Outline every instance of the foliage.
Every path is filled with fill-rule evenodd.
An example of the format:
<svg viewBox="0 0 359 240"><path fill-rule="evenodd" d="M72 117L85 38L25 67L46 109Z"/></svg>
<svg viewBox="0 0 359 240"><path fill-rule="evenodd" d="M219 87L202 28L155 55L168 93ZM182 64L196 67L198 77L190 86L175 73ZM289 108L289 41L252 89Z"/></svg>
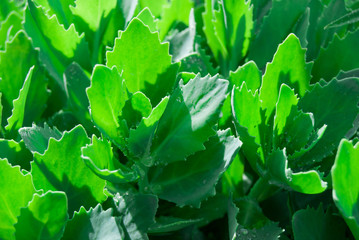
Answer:
<svg viewBox="0 0 359 240"><path fill-rule="evenodd" d="M1 0L0 8L0 239L232 239L359 239L359 166L357 162L359 155L358 133L359 123L359 45L358 2L353 0L326 1L322 0L155 0Z"/></svg>

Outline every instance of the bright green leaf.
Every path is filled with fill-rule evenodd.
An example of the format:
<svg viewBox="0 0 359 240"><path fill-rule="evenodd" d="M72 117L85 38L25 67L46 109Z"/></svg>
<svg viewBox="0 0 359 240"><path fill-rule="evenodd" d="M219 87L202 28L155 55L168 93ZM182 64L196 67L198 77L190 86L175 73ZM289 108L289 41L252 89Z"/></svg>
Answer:
<svg viewBox="0 0 359 240"><path fill-rule="evenodd" d="M203 14L204 32L206 36L208 44L217 62L221 67L222 72L226 77L229 73L229 70L235 70L247 53L252 35L253 25L253 9L250 5L250 1L238 0L239 1L225 0L218 3L218 9L213 9L214 4L212 0L205 0L205 11ZM215 1L217 4L217 0L213 0Z"/></svg>
<svg viewBox="0 0 359 240"><path fill-rule="evenodd" d="M164 5L167 4L168 1L166 0L155 0L157 1L149 0L139 0L139 5L143 10L146 7L148 7L152 13L153 13L156 18L160 17Z"/></svg>
<svg viewBox="0 0 359 240"><path fill-rule="evenodd" d="M238 87L233 89L232 94L232 109L237 133L243 143L242 149L244 154L254 170L257 168L257 162L258 160L264 163L264 155L263 151L260 147L261 145L260 130L258 126L263 123L261 112L261 104L257 90L253 95L251 91L248 90L245 82L243 82L240 88Z"/></svg>
<svg viewBox="0 0 359 240"><path fill-rule="evenodd" d="M315 194L323 192L327 187L327 183L322 180L318 172L314 170L299 172L294 173L288 166L288 161L285 150L277 150L272 152L268 157L266 161L267 171L268 169L267 177L270 183L275 184L286 189L292 189L299 192L307 194Z"/></svg>
<svg viewBox="0 0 359 240"><path fill-rule="evenodd" d="M359 145L358 143L354 145L347 140L343 139L340 143L336 157L335 162L332 168L333 194L333 199L335 203L343 217L353 234L355 238L359 238L359 223L358 206L359 186L358 175L359 167L358 163L359 155Z"/></svg>
<svg viewBox="0 0 359 240"><path fill-rule="evenodd" d="M123 75L120 75L116 67L110 68L101 65L97 65L94 69L91 79L91 86L87 89L87 93L90 104L91 114L93 120L95 124L103 134L107 136L119 146L124 148L124 139L128 134L128 126L122 121L119 118L125 105L125 102L128 98L127 90L123 79Z"/></svg>
<svg viewBox="0 0 359 240"><path fill-rule="evenodd" d="M112 150L111 143L104 139L98 139L93 135L91 144L86 146L82 148L82 157L87 166L99 177L113 183L122 183L131 182L137 180L139 176L134 171L127 167L121 164L118 160L114 158Z"/></svg>
<svg viewBox="0 0 359 240"><path fill-rule="evenodd" d="M66 194L62 192L53 192L49 191L43 195L34 194L33 199L29 203L27 207L21 209L21 213L18 217L18 222L14 226L16 231L15 234L16 239L60 239L63 233L66 223L68 219L67 208L67 201Z"/></svg>
<svg viewBox="0 0 359 240"><path fill-rule="evenodd" d="M56 80L59 86L64 90L64 84L62 78L64 72L69 64L70 64L74 61L78 63L86 69L89 68L89 53L87 44L84 39L84 35L79 36L73 24L66 30L63 25L60 25L56 15L50 18L45 14L43 9L34 5L33 1L29 1L25 13L25 18L24 27L28 35L32 38L34 46L40 48L40 58L52 77Z"/></svg>
<svg viewBox="0 0 359 240"><path fill-rule="evenodd" d="M128 140L128 146L131 156L138 158L145 156L150 154L150 148L152 144L153 135L154 135L158 122L165 110L169 99L168 97L162 99L162 101L152 110L150 115L146 118L142 118L140 123L136 129L131 129Z"/></svg>
<svg viewBox="0 0 359 240"><path fill-rule="evenodd" d="M268 64L264 75L262 85L260 89L260 98L262 101L262 105L263 109L266 109L266 113L267 121L275 109L275 107L278 97L280 87L282 82L295 89L295 91L301 98L309 88L310 79L311 77L310 73L312 65L305 62L305 50L301 48L299 40L294 34L290 34L279 47L273 58L272 62Z"/></svg>
<svg viewBox="0 0 359 240"><path fill-rule="evenodd" d="M13 11L7 17L0 25L0 48L2 51L5 47L5 43L6 41L10 42L16 34L18 31L22 29L22 19L20 15L17 12Z"/></svg>
<svg viewBox="0 0 359 240"><path fill-rule="evenodd" d="M157 104L161 98L171 91L175 80L174 76L166 78L167 77L161 77L161 74L165 74L167 70L171 68L171 57L168 52L169 47L168 43L161 44L158 38L158 33L151 33L150 29L135 17L130 23L125 31L121 33L119 38L116 38L115 43L114 50L107 53L107 66L110 67L117 66L117 68L123 71L122 75L126 82L128 89L131 93L141 91L151 99L152 104Z"/></svg>
<svg viewBox="0 0 359 240"><path fill-rule="evenodd" d="M26 36L25 32L21 31L16 34L16 35L11 42L7 42L5 46L5 50L0 52L0 92L2 92L3 115L3 122L10 116L13 106L13 100L19 97L19 92L23 85L29 70L33 66L38 64L38 51L34 50L30 39Z"/></svg>
<svg viewBox="0 0 359 240"><path fill-rule="evenodd" d="M20 209L27 206L33 195L35 191L32 181L31 175L23 175L20 171L20 166L13 167L5 160L0 160L0 182L3 184L0 184L0 195L1 193L0 202L2 207L0 209L0 239L15 239L14 232L15 234L15 229L13 225L17 222L17 218L20 214Z"/></svg>
<svg viewBox="0 0 359 240"><path fill-rule="evenodd" d="M159 121L158 125L151 148L151 154L150 159L146 159L145 163L150 165L153 163L167 164L172 162L185 160L186 157L200 150L204 150L203 143L211 136L215 135L213 127L218 120L221 106L225 100L228 84L228 82L218 77L218 75L213 77L207 76L202 79L198 74L194 79L190 80L186 85L180 85L171 96L168 103L165 111Z"/></svg>
<svg viewBox="0 0 359 240"><path fill-rule="evenodd" d="M18 135L18 130L23 126L29 125L33 122L39 120L41 116L45 109L47 100L49 94L47 88L47 83L44 70L33 67L31 67L25 80L22 88L20 91L18 98L13 101L13 108L11 117L7 119L8 123L4 130L8 130L7 136L14 138Z"/></svg>
<svg viewBox="0 0 359 240"><path fill-rule="evenodd" d="M62 0L58 1L48 0L31 0L34 2L38 5L40 5L45 11L47 16L50 17L54 15L56 15L57 18L60 24L62 24L67 28L69 27L73 19L73 16L70 10L70 6L74 5L75 0Z"/></svg>
<svg viewBox="0 0 359 240"><path fill-rule="evenodd" d="M64 191L68 198L68 208L69 214L71 217L73 212L82 206L87 207L95 206L97 203L105 200L104 189L106 182L98 177L86 166L81 157L81 147L82 147L90 143L90 139L87 136L85 131L82 126L78 126L69 132L65 132L60 140L50 138L48 148L44 154L34 153L34 161L31 166L32 167L31 172L36 189L42 189L46 191L50 190L55 191Z"/></svg>
<svg viewBox="0 0 359 240"><path fill-rule="evenodd" d="M166 4L168 5L164 5L160 21L158 23L159 32L159 36L162 42L165 38L165 37L170 30L173 26L174 24L178 24L180 22L184 23L185 25L189 26L189 17L191 9L194 7L194 2L191 0L171 0L171 1Z"/></svg>

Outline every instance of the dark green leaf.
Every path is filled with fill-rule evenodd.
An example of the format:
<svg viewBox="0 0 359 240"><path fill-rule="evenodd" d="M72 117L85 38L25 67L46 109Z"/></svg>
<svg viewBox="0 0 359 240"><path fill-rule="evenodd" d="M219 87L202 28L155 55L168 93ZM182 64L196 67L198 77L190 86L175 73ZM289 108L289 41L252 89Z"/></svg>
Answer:
<svg viewBox="0 0 359 240"><path fill-rule="evenodd" d="M25 144L28 149L33 152L37 152L41 154L45 152L48 147L49 139L52 138L59 140L62 136L61 132L56 128L50 128L45 122L44 127L39 127L41 126L34 125L31 127L26 127L19 129L19 133Z"/></svg>
<svg viewBox="0 0 359 240"><path fill-rule="evenodd" d="M340 142L341 138L345 137L348 131L353 128L353 123L359 112L358 106L359 96L359 78L348 78L343 80L338 80L334 79L327 84L323 86L316 84L312 90L299 100L298 107L304 111L313 113L315 121L314 125L316 129L326 125L328 125L323 136L316 145L299 159L294 163L299 166L304 166L307 164L313 164L313 162L320 162L325 156L330 156Z"/></svg>
<svg viewBox="0 0 359 240"><path fill-rule="evenodd" d="M18 142L11 140L0 139L0 159L7 159L9 163L13 166L18 165L23 169L30 171L30 161L31 163L33 157L32 156L31 152L27 149L23 141Z"/></svg>
<svg viewBox="0 0 359 240"><path fill-rule="evenodd" d="M156 196L147 194L132 194L130 195L117 195L114 200L116 201L117 210L121 220L121 225L125 231L127 236L125 239L137 240L141 240L148 239L147 234L148 228L155 223L155 216L158 206L158 199Z"/></svg>
<svg viewBox="0 0 359 240"><path fill-rule="evenodd" d="M164 167L160 166L151 168L149 172L149 186L150 190L161 198L175 203L180 206L189 205L200 206L200 202L210 196L215 194L215 186L219 178L228 167L238 151L241 144L239 140L230 135L230 130L225 131L219 131L217 136L212 137L205 145L205 150L198 152L191 156L185 161L170 164Z"/></svg>
<svg viewBox="0 0 359 240"><path fill-rule="evenodd" d="M264 17L261 26L260 30L252 42L251 47L249 50L248 58L251 60L254 60L260 69L264 68L266 63L270 61L275 52L276 48L280 42L282 42L288 35L291 32L297 21L306 10L309 0L300 1L292 0L287 1L277 0L272 0L272 6L267 16Z"/></svg>
<svg viewBox="0 0 359 240"><path fill-rule="evenodd" d="M331 80L334 77L341 71L346 71L354 69L359 67L359 61L355 53L359 50L359 45L357 44L359 40L359 30L354 32L348 32L343 38L335 34L333 40L331 41L326 49L321 49L318 57L315 61L313 67L312 73L313 77L313 82L318 82L322 77L327 81Z"/></svg>
<svg viewBox="0 0 359 240"><path fill-rule="evenodd" d="M322 206L321 204L317 210L310 208L300 210L295 213L292 220L294 236L296 240L311 240L326 239L330 240L345 239L345 225L341 218L334 213L333 213L328 209L325 214Z"/></svg>
<svg viewBox="0 0 359 240"><path fill-rule="evenodd" d="M109 209L105 211L103 210L101 205L99 203L94 209L90 208L89 212L83 207L80 208L79 212L75 212L74 216L67 224L64 234L63 238L64 240L81 239L98 240L96 239L113 240L117 240L124 239L124 234L122 229L117 226L116 219L112 215L113 210Z"/></svg>

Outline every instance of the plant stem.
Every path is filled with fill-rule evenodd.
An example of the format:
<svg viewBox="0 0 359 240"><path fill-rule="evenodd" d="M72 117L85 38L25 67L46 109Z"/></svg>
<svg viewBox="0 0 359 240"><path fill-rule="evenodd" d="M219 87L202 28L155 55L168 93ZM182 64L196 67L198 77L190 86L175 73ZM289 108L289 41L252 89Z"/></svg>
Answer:
<svg viewBox="0 0 359 240"><path fill-rule="evenodd" d="M278 191L280 188L274 185L271 185L268 181L263 178L259 178L253 186L250 191L248 195L249 196L255 199L259 202L260 202L268 198Z"/></svg>

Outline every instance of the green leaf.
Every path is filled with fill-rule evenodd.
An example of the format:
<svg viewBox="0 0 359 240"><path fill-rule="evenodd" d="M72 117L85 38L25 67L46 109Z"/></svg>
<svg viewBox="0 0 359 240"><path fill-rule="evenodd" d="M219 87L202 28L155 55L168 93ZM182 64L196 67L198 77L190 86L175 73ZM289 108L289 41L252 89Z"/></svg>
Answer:
<svg viewBox="0 0 359 240"><path fill-rule="evenodd" d="M243 143L242 150L253 169L257 169L257 160L264 164L264 154L263 149L259 146L261 146L260 130L258 126L262 123L261 107L261 103L257 90L253 95L251 91L248 90L245 82L243 82L240 88L238 87L233 89L232 94L232 108L237 135L238 135Z"/></svg>
<svg viewBox="0 0 359 240"><path fill-rule="evenodd" d="M156 218L156 223L152 225L149 229L149 233L155 234L158 233L164 233L176 231L193 225L201 221L201 219L184 219L173 217L161 216L158 218Z"/></svg>
<svg viewBox="0 0 359 240"><path fill-rule="evenodd" d="M349 227L355 238L359 238L359 223L358 206L359 186L358 175L359 167L357 159L359 158L359 143L355 144L355 145L347 140L343 139L340 143L333 167L331 171L332 175L333 187L333 199L341 214Z"/></svg>
<svg viewBox="0 0 359 240"><path fill-rule="evenodd" d="M352 11L336 20L332 22L325 26L325 30L327 28L338 27L346 25L353 24L359 22L359 9Z"/></svg>
<svg viewBox="0 0 359 240"><path fill-rule="evenodd" d="M5 46L5 51L0 51L0 92L2 92L3 115L3 122L5 122L5 119L9 117L13 108L13 100L19 97L19 92L23 85L26 77L30 68L35 65L38 65L38 51L34 50L34 49L30 40L26 35L24 31L19 31L16 35L11 42L7 42Z"/></svg>
<svg viewBox="0 0 359 240"><path fill-rule="evenodd" d="M32 167L31 172L34 184L37 189L42 189L45 191L51 190L56 191L64 191L68 198L68 211L70 215L81 206L88 207L94 206L99 202L105 201L106 197L104 193L105 181L99 178L86 166L81 157L81 148L90 142L90 140L87 136L85 131L82 126L78 126L69 132L65 132L60 140L50 138L48 148L44 154L34 153L34 161L31 166Z"/></svg>
<svg viewBox="0 0 359 240"><path fill-rule="evenodd" d="M109 0L105 1L95 0L86 1L82 0L76 0L75 3L75 8L74 6L70 6L71 11L75 19L76 17L81 18L91 31L95 32L99 28L101 21L102 18L105 18L110 14L111 10L115 8L117 4L117 0Z"/></svg>
<svg viewBox="0 0 359 240"><path fill-rule="evenodd" d="M336 33L332 41L331 41L326 49L321 49L318 57L315 61L313 67L312 73L313 77L313 82L318 82L322 77L327 81L331 80L334 77L341 71L346 71L354 69L359 67L359 61L356 56L355 52L359 51L359 47L357 43L359 40L359 30L354 32L349 32L343 37L339 37Z"/></svg>
<svg viewBox="0 0 359 240"><path fill-rule="evenodd" d="M228 207L229 233L231 240L241 240L243 239L248 240L252 239L257 240L265 239L272 240L278 239L279 235L284 231L278 227L276 223L270 221L263 213L258 203L252 199L248 198L242 198L233 202L229 200Z"/></svg>
<svg viewBox="0 0 359 240"><path fill-rule="evenodd" d="M260 87L261 81L262 76L260 71L256 65L253 61L250 61L245 64L237 68L238 69L234 72L230 71L229 78L230 86L234 86L241 87L243 82L246 82L246 87L247 85L248 90L251 90L253 94ZM231 120L232 114L231 99L231 95L228 95L224 103L224 105L222 109L222 113L223 115L220 120L220 125L222 126L226 126L226 122L227 123Z"/></svg>
<svg viewBox="0 0 359 240"><path fill-rule="evenodd" d="M122 183L131 182L137 180L139 177L136 172L125 166L121 164L118 160L114 158L112 150L111 143L104 139L99 139L94 135L93 135L91 144L86 146L82 148L82 157L87 166L98 176L103 179L113 183Z"/></svg>
<svg viewBox="0 0 359 240"><path fill-rule="evenodd" d="M41 127L33 124L32 127L24 127L19 130L19 133L25 144L28 149L32 152L37 152L41 154L45 152L48 147L49 139L52 138L59 140L62 136L61 132L56 128L52 128L47 125L45 122L44 127Z"/></svg>
<svg viewBox="0 0 359 240"><path fill-rule="evenodd" d="M298 100L299 100L293 90L285 84L281 84L279 94L278 100L276 104L276 108L275 112L276 112L274 119L274 123L275 131L276 135L274 136L276 137L282 134L287 124L287 120L290 115L292 111L292 107L297 106Z"/></svg>
<svg viewBox="0 0 359 240"><path fill-rule="evenodd" d="M158 125L151 148L151 154L150 159L145 160L150 166L152 163L161 164L167 164L172 162L185 160L186 157L200 150L205 150L203 143L211 136L215 135L213 127L217 122L219 117L221 106L225 100L228 84L228 82L222 79L217 75L213 77L208 76L201 78L198 74L194 79L190 80L186 85L180 85L171 96L168 103L165 111L159 121Z"/></svg>
<svg viewBox="0 0 359 240"><path fill-rule="evenodd" d="M8 123L4 130L8 130L7 136L15 139L18 134L18 130L23 126L29 125L33 122L39 120L41 116L45 109L47 100L49 95L47 88L47 83L44 70L33 67L31 67L25 80L22 88L20 91L18 98L13 101L13 108L11 117L7 119Z"/></svg>
<svg viewBox="0 0 359 240"><path fill-rule="evenodd" d="M117 34L118 30L122 30L126 23L126 16L125 12L129 10L128 14L132 17L131 12L131 8L136 7L136 1L121 1L113 0L105 1L93 0L89 1L77 0L75 2L76 6L70 6L73 16L75 25L78 31L85 33L85 37L90 47L92 56L91 57L91 61L93 65L97 63L102 63L103 61L105 50L105 46L113 46L113 41ZM88 8L90 4L92 7Z"/></svg>
<svg viewBox="0 0 359 240"><path fill-rule="evenodd" d="M296 212L293 216L292 223L294 235L295 239L302 240L310 240L325 239L332 240L341 239L345 239L345 225L341 218L334 213L332 213L329 209L324 213L323 207L321 204L317 210L311 208L303 209Z"/></svg>
<svg viewBox="0 0 359 240"><path fill-rule="evenodd" d="M128 140L128 148L131 155L136 158L141 158L145 156L150 154L150 148L152 144L152 140L159 120L163 114L166 108L169 98L165 97L151 112L147 118L142 118L140 123L136 129L131 129Z"/></svg>
<svg viewBox="0 0 359 240"><path fill-rule="evenodd" d="M111 69L105 66L97 65L94 69L91 79L91 86L87 89L87 93L90 104L91 115L94 122L101 132L115 142L119 147L124 148L125 144L124 139L128 134L128 129L127 124L119 119L120 116L125 105L125 102L128 98L127 90L123 79L123 75L120 75L116 67Z"/></svg>
<svg viewBox="0 0 359 240"><path fill-rule="evenodd" d="M275 149L279 148L281 149L286 148L287 153L291 155L295 154L298 158L299 151L309 151L309 148L316 144L322 136L322 131L324 132L326 128L326 125L322 126L316 133L314 127L314 121L313 114L309 113L304 113L297 108L298 99L293 90L286 85L282 84L279 95L278 101L276 105L276 111L274 119L274 123L273 146Z"/></svg>
<svg viewBox="0 0 359 240"><path fill-rule="evenodd" d="M13 167L5 160L0 160L0 182L4 184L0 184L0 195L1 193L0 202L1 206L0 211L0 239L14 239L15 228L12 226L17 222L17 218L20 214L20 209L27 206L28 202L31 200L33 195L35 191L32 181L31 175L23 175L20 171L20 166Z"/></svg>
<svg viewBox="0 0 359 240"><path fill-rule="evenodd" d="M310 14L309 25L307 29L306 39L308 43L307 48L307 60L314 60L317 58L321 48L326 48L332 40L335 33L339 33L344 29L340 28L329 28L325 29L326 25L344 15L348 12L345 7L345 0L337 1L331 1L330 0L328 4L324 4L323 0L312 0L309 4Z"/></svg>
<svg viewBox="0 0 359 240"><path fill-rule="evenodd" d="M232 239L235 240L260 240L264 239L269 240L277 240L283 231L280 227L278 227L276 223L271 222L264 226L258 229L247 229L240 226L238 228L236 233Z"/></svg>
<svg viewBox="0 0 359 240"><path fill-rule="evenodd" d="M272 62L268 64L264 75L262 85L260 91L260 98L262 101L262 105L263 109L266 109L266 122L268 122L269 118L275 109L278 97L280 86L284 83L295 89L295 92L299 94L300 97L304 96L305 92L309 90L310 74L312 64L305 62L305 50L301 48L299 40L294 34L290 34L284 41L283 43L279 45Z"/></svg>
<svg viewBox="0 0 359 240"><path fill-rule="evenodd" d="M18 218L18 222L14 226L16 231L15 234L16 239L60 239L62 235L65 228L66 223L68 219L67 208L67 201L66 194L62 192L54 192L50 191L42 195L34 194L33 199L29 203L27 207L21 209L21 212Z"/></svg>
<svg viewBox="0 0 359 240"><path fill-rule="evenodd" d="M253 9L250 4L250 1L246 1L242 0L238 1L225 0L218 3L218 9L213 9L213 0L205 0L205 7L206 10L203 14L204 32L206 36L208 44L217 62L221 67L222 72L225 77L229 74L229 70L233 70L237 68L241 60L246 56L252 35L253 25Z"/></svg>
<svg viewBox="0 0 359 240"><path fill-rule="evenodd" d="M258 33L252 42L250 50L249 49L248 59L254 60L260 69L264 67L266 63L270 61L271 57L274 55L276 48L288 35L292 31L293 27L298 20L305 11L308 5L309 0L301 1L291 0L287 1L277 0L273 0L272 3L271 8L267 16L264 17L262 22L261 27ZM268 36L272 36L269 39Z"/></svg>
<svg viewBox="0 0 359 240"><path fill-rule="evenodd" d="M345 1L345 5L346 7L351 9L355 9L359 7L358 2L354 0L343 0Z"/></svg>
<svg viewBox="0 0 359 240"><path fill-rule="evenodd" d="M171 61L176 62L180 61L190 55L193 54L196 47L196 24L194 16L194 12L192 9L189 15L189 27L180 32L176 32L169 37L168 38L170 45L169 51L173 58Z"/></svg>
<svg viewBox="0 0 359 240"><path fill-rule="evenodd" d="M0 25L0 48L2 51L5 47L5 43L11 41L18 31L22 29L22 18L17 12L13 11L7 17Z"/></svg>
<svg viewBox="0 0 359 240"><path fill-rule="evenodd" d="M70 6L74 5L75 0L63 0L59 1L45 0L33 0L36 4L41 6L45 11L46 15L49 17L56 15L57 18L60 24L62 24L67 28L69 27L73 19L73 16L70 10Z"/></svg>
<svg viewBox="0 0 359 240"><path fill-rule="evenodd" d="M87 239L91 240L102 239L124 239L123 233L121 229L117 226L115 217L112 216L112 209L103 210L101 205L99 203L94 209L90 208L88 212L82 205L79 212L75 212L74 217L67 223L63 237L64 240L79 239Z"/></svg>
<svg viewBox="0 0 359 240"><path fill-rule="evenodd" d="M158 30L158 19L154 19L156 18L152 15L152 13L148 7L145 7L137 16L137 18L143 22L144 24L148 26L151 32L159 31Z"/></svg>
<svg viewBox="0 0 359 240"><path fill-rule="evenodd" d="M338 80L334 79L327 84L323 86L316 84L312 90L299 100L298 107L304 111L313 113L315 121L315 128L319 128L324 125L328 125L323 136L313 148L305 154L295 163L299 166L313 164L313 161L320 162L325 157L331 155L340 142L341 138L345 137L349 130L353 128L353 123L359 111L358 107L359 95L359 78L349 78L342 80Z"/></svg>
<svg viewBox="0 0 359 240"><path fill-rule="evenodd" d="M249 91L250 90L254 93L260 87L262 79L261 72L258 68L255 62L251 61L250 61L239 67L233 72L231 70L229 77L230 84L235 85L233 86L241 87L243 82L246 82L246 85Z"/></svg>
<svg viewBox="0 0 359 240"><path fill-rule="evenodd" d="M207 150L200 151L191 156L185 161L170 164L164 167L155 167L149 170L148 174L150 190L161 198L175 203L180 206L189 205L200 206L200 202L210 196L215 194L215 186L219 178L228 167L234 158L242 143L237 139L230 135L230 130L225 131L219 131L217 135L209 139L209 141L205 143L205 149Z"/></svg>
<svg viewBox="0 0 359 240"><path fill-rule="evenodd" d="M114 199L116 203L117 209L117 213L119 216L120 224L125 231L128 238L125 239L138 240L148 239L147 234L149 227L155 223L155 216L158 206L158 199L156 196L148 194L141 194L121 195L123 196L117 194Z"/></svg>
<svg viewBox="0 0 359 240"><path fill-rule="evenodd" d="M288 161L285 149L281 150L276 150L271 153L268 157L266 161L266 166L268 171L266 177L269 181L269 183L282 187L288 190L292 189L295 191L307 194L317 194L323 192L327 187L327 183L322 180L318 172L314 170L299 172L293 172L291 168L288 167Z"/></svg>
<svg viewBox="0 0 359 240"><path fill-rule="evenodd" d="M191 0L171 0L171 1L166 4L168 5L164 5L162 9L161 19L158 23L159 33L160 40L163 41L168 33L175 24L177 24L181 22L188 26L189 26L189 17L191 9L194 7L194 2Z"/></svg>
<svg viewBox="0 0 359 240"><path fill-rule="evenodd" d="M168 43L161 44L158 38L158 33L151 33L150 29L135 17L130 23L125 31L120 33L120 37L115 39L115 45L113 51L107 52L107 66L110 67L117 66L117 68L123 70L122 74L129 91L132 93L139 91L143 92L147 96L151 99L152 104L157 104L161 98L171 91L175 80L175 76L161 77L161 74L165 74L171 67L171 57L168 52L169 47Z"/></svg>
<svg viewBox="0 0 359 240"><path fill-rule="evenodd" d="M230 165L224 173L222 179L222 191L225 195L229 196L232 194L234 198L235 197L243 196L245 191L244 190L243 182L244 174L244 158L243 154L237 154L234 159Z"/></svg>
<svg viewBox="0 0 359 240"><path fill-rule="evenodd" d="M168 1L166 0L155 0L157 1L149 0L139 0L139 3L138 3L141 9L143 9L146 7L148 7L153 14L157 19L161 15L163 10L162 10L164 5L168 3Z"/></svg>
<svg viewBox="0 0 359 240"><path fill-rule="evenodd" d="M13 140L10 140L0 139L0 159L7 159L9 163L13 166L19 165L22 169L26 169L24 170L30 171L30 161L31 163L33 157L32 156L31 152L27 149L23 141L17 142Z"/></svg>
<svg viewBox="0 0 359 240"><path fill-rule="evenodd" d="M15 11L16 12L21 13L24 7L24 3L23 1L7 0L8 1L3 1L1 5L0 12L0 21L1 21L5 20L8 15Z"/></svg>
<svg viewBox="0 0 359 240"><path fill-rule="evenodd" d="M68 100L67 103L69 109L77 115L80 120L85 119L90 121L90 115L88 110L89 106L89 101L86 94L86 90L90 85L91 81L90 80L82 68L76 63L72 63L66 70L64 74L65 89Z"/></svg>
<svg viewBox="0 0 359 240"><path fill-rule="evenodd" d="M141 92L137 92L133 94L132 94L128 100L126 102L122 112L122 116L126 121L129 128L133 128L137 127L140 122L142 118L145 118L149 116L152 111L152 108L150 100Z"/></svg>
<svg viewBox="0 0 359 240"><path fill-rule="evenodd" d="M181 66L179 72L188 72L197 74L200 73L202 77L203 77L209 74L214 75L218 73L218 67L214 69L212 62L211 63L211 58L206 52L206 50L201 47L200 44L195 43L195 52L182 59L181 60Z"/></svg>
<svg viewBox="0 0 359 240"><path fill-rule="evenodd" d="M171 205L171 209L166 212L166 206L162 205L165 209L164 215L168 215L184 219L197 219L202 220L196 226L202 226L206 225L215 220L220 219L224 217L227 211L227 207L228 197L223 195L218 192L215 196L206 199L202 201L199 208L195 208L191 205L182 207L176 206ZM161 204L158 211L162 211L161 210Z"/></svg>
<svg viewBox="0 0 359 240"><path fill-rule="evenodd" d="M85 43L84 35L79 35L72 23L68 29L65 29L63 25L60 24L56 16L49 17L45 14L43 9L34 5L33 1L29 1L25 11L25 18L24 27L28 35L32 38L34 46L40 48L40 59L43 63L52 77L56 80L58 84L64 91L63 74L69 64L70 64L74 61L78 63L87 70L90 67L89 60L89 53L87 43Z"/></svg>

